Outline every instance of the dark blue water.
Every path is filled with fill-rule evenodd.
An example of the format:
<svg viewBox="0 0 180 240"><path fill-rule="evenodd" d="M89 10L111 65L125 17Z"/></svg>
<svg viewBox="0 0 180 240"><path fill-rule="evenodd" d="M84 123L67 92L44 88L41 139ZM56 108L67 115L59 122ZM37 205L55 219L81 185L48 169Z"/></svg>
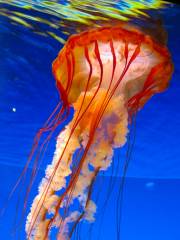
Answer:
<svg viewBox="0 0 180 240"><path fill-rule="evenodd" d="M139 113L137 117L136 140L127 174L125 186L122 211L121 232L121 240L180 240L180 234L179 229L180 209L179 205L180 199L180 124L180 86L179 82L180 74L179 68L180 64L180 30L179 26L180 8L176 6L170 11L166 10L162 11L162 17L169 35L168 46L171 52L175 67L173 77L168 90L153 97ZM6 17L0 16L1 25L0 32L0 74L1 79L0 84L0 206L2 206L27 160L27 157L32 145L34 135L48 117L58 102L59 98L51 70L51 65L62 45L54 39L45 38L34 33L27 29L17 25L12 25ZM99 177L98 182L101 182L101 192L98 200L97 221L93 225L92 231L85 225L80 228L81 239L99 239L103 240L116 239L116 226L117 202L118 188L121 177L120 172L114 173L113 183L114 187L105 209L104 217L102 217L104 196L108 196L106 190L113 169L109 169L105 175ZM0 240L18 239L18 235L12 235L12 229L18 196L16 194L12 198L5 214L0 221ZM39 177L43 176L43 171L53 155L55 141L53 139L43 163ZM22 227L18 232L20 233L19 239L25 239L23 222ZM30 202L36 194L37 185L34 185L30 198ZM120 154L120 159L124 159L125 149ZM97 183L96 188L100 188Z"/></svg>

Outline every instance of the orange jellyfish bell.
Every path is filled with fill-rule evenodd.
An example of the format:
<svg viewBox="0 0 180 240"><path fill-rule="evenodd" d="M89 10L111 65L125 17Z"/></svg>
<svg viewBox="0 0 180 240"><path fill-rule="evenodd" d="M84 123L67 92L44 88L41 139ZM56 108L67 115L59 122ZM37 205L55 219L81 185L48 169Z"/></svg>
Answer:
<svg viewBox="0 0 180 240"><path fill-rule="evenodd" d="M125 23L124 25L112 27L104 27L97 29L95 29L70 37L63 49L60 52L53 64L53 71L60 93L66 96L69 104L74 103L80 94L84 91L88 91L98 86L98 89L106 89L106 91L109 84L112 89L116 84L115 94L123 93L130 106L130 102L135 108L135 102L140 107L154 94L162 91L166 88L171 76L173 68L170 55L166 47L160 45L148 35L144 35L143 33Z"/></svg>
<svg viewBox="0 0 180 240"><path fill-rule="evenodd" d="M51 164L47 167L45 176L40 184L38 194L34 200L26 224L27 239L49 239L51 234L51 228L58 228L57 239L61 240L70 239L74 230L79 222L85 220L91 222L95 220L96 205L91 197L94 182L99 171L105 170L111 165L114 148L120 147L125 144L128 131L128 119L135 113L145 104L152 95L165 90L171 77L173 69L170 55L166 47L158 43L150 36L145 34L134 27L124 24L124 25L105 27L94 29L75 35L71 36L53 63L53 73L55 77L58 89L63 103L59 115L63 114L64 109L69 109L70 105L74 107L74 115L72 120L59 135L57 139L56 150ZM57 126L60 121L55 121L54 125Z"/></svg>

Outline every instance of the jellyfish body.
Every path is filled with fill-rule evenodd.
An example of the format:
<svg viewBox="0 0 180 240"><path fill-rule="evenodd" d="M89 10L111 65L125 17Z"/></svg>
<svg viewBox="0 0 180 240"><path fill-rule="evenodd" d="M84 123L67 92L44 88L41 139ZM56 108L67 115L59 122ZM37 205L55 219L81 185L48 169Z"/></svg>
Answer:
<svg viewBox="0 0 180 240"><path fill-rule="evenodd" d="M50 235L50 230L54 227L58 229L57 238L61 240L70 239L77 224L84 219L91 222L95 219L96 206L91 197L92 190L95 179L99 171L105 170L111 165L114 148L120 147L125 144L128 131L128 122L131 116L139 110L148 100L153 95L166 89L172 73L173 67L169 53L166 47L159 44L148 35L144 34L135 28L126 24L115 26L99 28L71 36L53 63L53 71L63 104L58 116L62 116L64 110L73 106L74 110L74 115L72 120L59 135L57 139L56 150L51 164L47 167L45 176L42 181L39 187L39 191L33 202L26 224L27 239L49 239ZM78 202L78 209L73 208L74 201ZM56 126L60 123L56 121Z"/></svg>

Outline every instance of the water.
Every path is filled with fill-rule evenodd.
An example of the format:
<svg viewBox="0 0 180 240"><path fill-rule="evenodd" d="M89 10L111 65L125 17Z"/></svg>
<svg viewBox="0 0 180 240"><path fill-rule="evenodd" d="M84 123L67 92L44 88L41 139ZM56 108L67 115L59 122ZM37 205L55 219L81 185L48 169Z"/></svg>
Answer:
<svg viewBox="0 0 180 240"><path fill-rule="evenodd" d="M0 206L2 206L9 192L12 188L24 165L31 147L34 135L46 120L58 102L59 98L51 71L51 64L69 34L81 28L89 27L92 23L87 15L85 23L80 16L85 12L85 4L80 10L77 2L74 18L79 20L75 23L73 17L67 19L66 14L59 15L59 11L54 14L54 5L50 6L47 1L32 1L32 5L26 1L10 1L14 4L5 4L0 1L2 7L0 11L0 42L1 46L0 55L0 70L1 74L0 95L0 180ZM138 114L137 120L136 141L127 174L127 178L124 195L121 231L121 240L159 240L180 239L180 234L178 230L178 224L180 215L179 206L180 195L178 191L180 183L180 166L179 162L180 150L180 130L179 126L180 112L179 106L180 96L179 92L180 88L178 82L180 73L179 68L179 49L180 31L178 27L178 20L180 12L180 7L176 5L160 11L169 35L168 46L171 52L175 67L175 71L169 88L166 92L154 96ZM91 233L91 239L116 239L116 204L113 205L113 199L117 198L117 190L120 180L120 172L113 173L114 190L111 195L107 204L103 223L102 219L102 210L106 188L109 182L112 169L109 169L105 174L100 176L98 180L102 185L102 193L99 197L98 204L97 222L93 226ZM15 194L11 200L5 215L0 219L0 239L4 240L15 239L25 239L23 222L21 228L16 236L12 235L13 222L16 210L16 205L18 194ZM43 163L36 184L33 188L30 198L30 204L37 191L37 184L43 175L45 167L51 159L54 149L55 139L51 144ZM82 239L86 239L88 228L85 223L80 232ZM70 9L68 1L63 3L64 11ZM120 159L124 158L125 150L120 153ZM114 9L122 9L117 4ZM111 16L116 12L111 12ZM96 10L93 10L90 15Z"/></svg>

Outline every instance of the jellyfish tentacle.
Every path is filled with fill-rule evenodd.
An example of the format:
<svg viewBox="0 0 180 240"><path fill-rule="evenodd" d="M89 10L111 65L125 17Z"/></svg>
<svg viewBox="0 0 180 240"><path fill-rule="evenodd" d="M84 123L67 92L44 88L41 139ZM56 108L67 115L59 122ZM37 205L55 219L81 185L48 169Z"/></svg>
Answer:
<svg viewBox="0 0 180 240"><path fill-rule="evenodd" d="M100 147L98 145L96 151L94 148L93 152L97 152L99 151L97 150L102 148L98 148ZM88 156L86 156L86 162L90 162L90 160L88 160ZM108 155L110 151L110 150L109 148L106 154ZM99 160L100 162L102 161L100 160ZM99 138L98 141L100 140ZM102 167L101 164L100 166ZM91 149L91 151L92 151L92 150ZM77 183L76 184L77 186Z"/></svg>
<svg viewBox="0 0 180 240"><path fill-rule="evenodd" d="M95 167L103 168L102 167L102 162L104 158L104 156L101 158L97 157L98 160L99 158L99 162L96 163L94 162L95 163L91 162L91 160L92 156L86 156L86 162L88 162L96 165L94 166ZM99 150L97 149L102 149L102 146L101 148L98 144L95 149L91 149L91 152L97 152L98 154ZM112 152L112 150L110 151L110 150L112 147L112 146L106 150L106 153L108 156L111 151ZM73 191L77 190L75 191L77 192L81 192L79 188L78 191L75 187L75 190L73 187ZM101 142L99 138L97 142L96 141L96 145L98 141L99 142ZM78 180L76 183L76 186L78 186ZM85 148L87 144L86 142L85 146ZM83 167L83 165L81 169L82 171ZM60 226L63 227L63 224ZM100 100L102 98L101 96ZM105 164L104 167L106 166L107 167ZM77 176L82 176L80 175L79 175ZM109 163L108 161L107 163ZM97 165L95 164L99 164ZM87 185L86 187L88 187ZM88 140L89 142L89 139Z"/></svg>
<svg viewBox="0 0 180 240"><path fill-rule="evenodd" d="M50 116L46 121L43 127L39 130L34 139L34 142L30 153L28 157L28 160L26 164L23 169L21 174L16 182L16 183L13 188L10 194L9 193L9 198L7 199L11 198L11 197L17 188L21 181L21 180L27 171L28 168L31 161L36 150L38 146L38 144L40 140L41 135L45 132L49 130L48 127L48 123L53 116L56 112L60 104L58 104L55 108Z"/></svg>
<svg viewBox="0 0 180 240"><path fill-rule="evenodd" d="M33 230L37 227L38 221L40 221L43 228L43 221L48 211L50 211L54 212L53 205L55 203L52 198L56 197L56 203L57 201L58 195L54 195L56 191L60 190L61 188L65 187L65 177L66 177L71 174L70 166L71 162L68 163L68 159L72 157L73 153L79 145L79 144L76 138L71 138L71 142L72 146L67 149L66 150L66 157L64 157L58 165L57 173L53 179L50 186L48 186L48 190L47 194L44 199L42 196L44 193L44 189L46 189L49 182L48 181L51 175L54 170L54 166L56 165L59 160L59 156L64 149L67 140L69 135L70 129L67 127L60 135L58 138L56 150L54 158L52 164L47 167L46 172L46 176L42 181L39 187L39 193L35 199L32 205L30 214L29 215L27 221L26 230L29 234L28 239L30 239L33 234ZM36 207L39 206L39 209Z"/></svg>
<svg viewBox="0 0 180 240"><path fill-rule="evenodd" d="M33 162L29 185L25 193L23 209L21 214L21 218L20 222L23 220L25 212L27 205L27 203L33 182L34 182L36 176L41 163L44 155L48 146L49 141L53 133L59 124L64 121L67 117L66 113L63 117L63 113L65 112L66 107L59 103L57 105L42 127L39 130L34 138L32 148L29 154L28 159L22 171L9 195L4 206L2 210L2 215L5 210L11 198L21 182L22 186L23 185L26 179L26 174L29 166L31 162ZM40 145L40 142L42 135L47 132L49 132L49 133ZM22 189L19 190L22 191Z"/></svg>
<svg viewBox="0 0 180 240"><path fill-rule="evenodd" d="M43 131L50 131L46 138L43 141L34 160L34 161L31 174L30 179L29 185L26 192L24 200L24 205L23 210L24 208L22 215L22 219L24 214L27 206L27 203L30 191L36 176L40 167L41 163L43 159L44 153L45 155L46 150L48 147L49 142L56 128L59 124L59 121L62 122L67 118L68 110L67 112L64 117L63 115L63 111L65 111L65 109L61 108L60 112L55 116L54 121L54 125L52 129L51 130L44 128L45 129L47 129ZM41 131L44 129L39 130ZM32 159L32 156L31 157Z"/></svg>
<svg viewBox="0 0 180 240"><path fill-rule="evenodd" d="M72 135L79 121L80 121L84 114L90 106L93 100L93 96L92 98L88 105L80 117L78 119L79 113L76 119L75 124L72 128L72 130L70 134L67 142L65 147L64 148L64 149L61 156L60 157L59 161L55 167L54 172L53 172L51 177L49 181L49 183L44 191L44 195L43 193L39 201L36 205L36 208L34 212L35 212L39 209L40 210L37 213L35 218L33 217L34 219L33 224L32 222L31 229L29 231L28 238L29 240L29 235L30 237L32 231L34 227L33 225L34 225L41 210L41 207L42 207L41 205L41 201L43 202L46 197L48 190L53 178L59 163L61 160L71 137L72 137ZM90 72L88 82L89 82L91 77L92 71L92 65L90 61L91 60L88 60L90 67ZM97 89L96 92L94 95L98 94L97 93ZM87 53L89 52L86 52L86 56L88 56ZM39 206L40 205L41 206L40 209ZM88 83L87 84L88 86ZM60 86L61 88L61 85Z"/></svg>
<svg viewBox="0 0 180 240"><path fill-rule="evenodd" d="M66 189L66 190L60 199L57 205L56 210L54 215L49 222L48 225L46 237L48 237L50 227L52 224L54 220L58 213L59 208L66 195L72 187L73 186L75 185L79 174L84 161L89 148L91 144L93 138L92 138L88 140L90 141L89 142L86 147L84 151L84 153L79 163L79 167L75 175L71 177L69 184ZM99 63L101 72L100 73L100 80L97 88L95 93L94 93L93 97L89 103L87 107L88 108L97 94L99 90L100 86L102 82L103 76L103 66L100 55L99 50L98 44L96 40L95 43L95 53Z"/></svg>
<svg viewBox="0 0 180 240"><path fill-rule="evenodd" d="M87 91L89 84L90 79L92 74L92 65L89 57L88 50L87 46L85 46L85 56L87 60L90 67L90 72L88 78L87 84L85 90L85 91L81 105L79 109L79 114L82 108L83 104L83 103L85 99ZM97 44L96 43L95 51L98 58L99 60L100 58L100 56ZM71 201L71 195L69 198L69 201ZM73 189L72 187L71 193L72 195ZM67 205L68 207L68 203L67 201ZM100 64L102 65L101 62ZM81 216L83 216L82 214ZM93 98L92 99L93 101ZM83 117L83 114L82 115ZM80 221L80 218L79 219Z"/></svg>
<svg viewBox="0 0 180 240"><path fill-rule="evenodd" d="M95 182L95 180L98 174L100 169L98 168L96 168L94 172L94 176L93 176L89 187L88 194L85 205L83 212L80 214L77 220L77 222L76 220L69 234L69 237L70 239L77 225L83 217L85 215L86 211L88 205L91 200L90 200L92 193L93 186Z"/></svg>
<svg viewBox="0 0 180 240"><path fill-rule="evenodd" d="M71 184L75 184L76 182L77 177L75 177L79 174L76 174L74 179L72 176L72 179L67 187L65 192L60 199L58 204L56 208L56 211L54 215L50 221L49 220L47 231L46 237L47 237L49 232L50 226L50 224L52 224L57 214L58 214L58 210L64 198L64 197L71 188ZM98 45L97 41L95 41L95 53L100 65L101 72L100 75L100 79L99 84L93 97L89 103L87 107L88 108L93 100L97 94L99 89L102 82L103 74L103 67L102 62L100 56ZM84 155L80 162L82 163L80 164L79 165L81 166L85 158L85 155ZM91 143L89 143L87 147L85 152L87 152L89 147ZM79 173L80 169L80 167L78 170Z"/></svg>

